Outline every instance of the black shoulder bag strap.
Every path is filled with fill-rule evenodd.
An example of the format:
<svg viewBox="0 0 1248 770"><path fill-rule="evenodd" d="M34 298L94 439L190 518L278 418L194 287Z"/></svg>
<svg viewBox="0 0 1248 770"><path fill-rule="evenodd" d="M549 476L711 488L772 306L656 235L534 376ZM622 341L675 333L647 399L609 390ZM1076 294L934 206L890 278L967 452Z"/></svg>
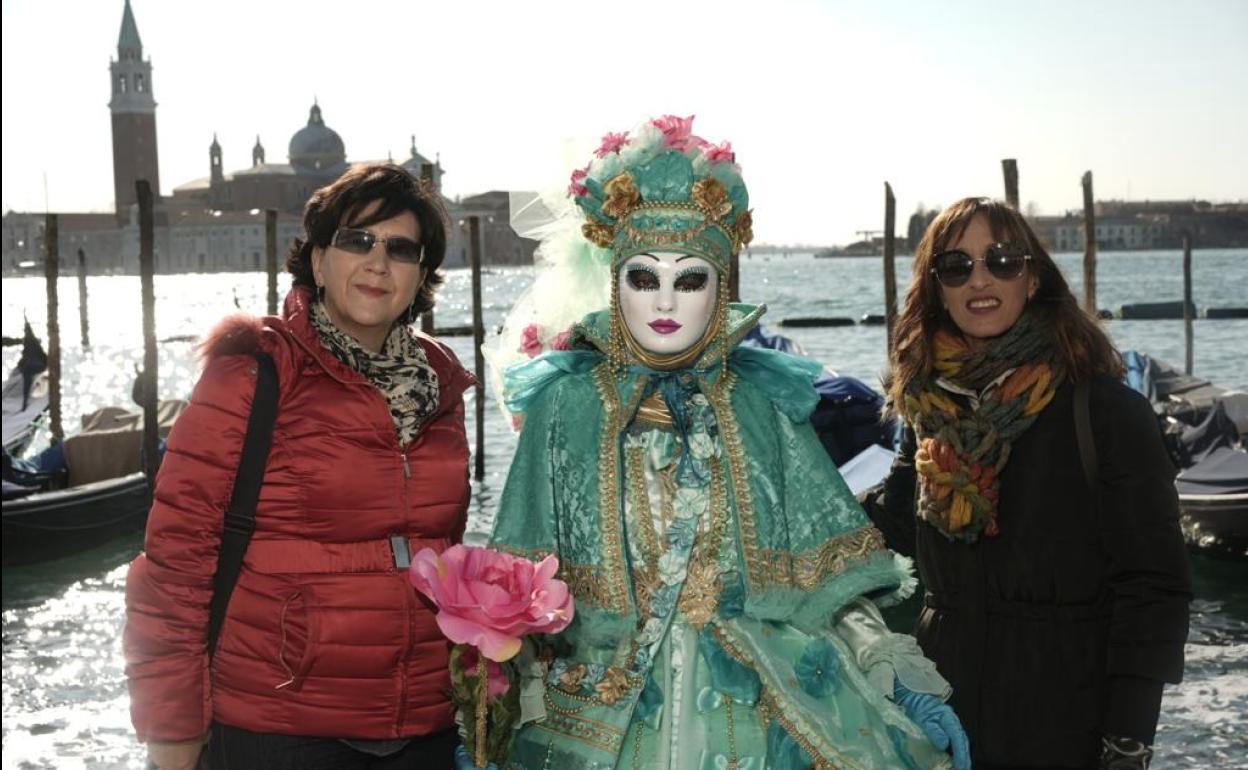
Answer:
<svg viewBox="0 0 1248 770"><path fill-rule="evenodd" d="M1098 485L1098 458L1091 424L1090 405L1090 380L1084 379L1076 382L1074 394L1074 417L1078 449L1086 481L1095 498Z"/></svg>
<svg viewBox="0 0 1248 770"><path fill-rule="evenodd" d="M229 504L224 516L224 525L216 572L214 578L207 643L209 658L213 655L229 601L240 572L244 555L255 527L255 513L269 454L278 405L278 377L273 359L266 353L256 353L257 371L256 389L247 425L240 461Z"/></svg>

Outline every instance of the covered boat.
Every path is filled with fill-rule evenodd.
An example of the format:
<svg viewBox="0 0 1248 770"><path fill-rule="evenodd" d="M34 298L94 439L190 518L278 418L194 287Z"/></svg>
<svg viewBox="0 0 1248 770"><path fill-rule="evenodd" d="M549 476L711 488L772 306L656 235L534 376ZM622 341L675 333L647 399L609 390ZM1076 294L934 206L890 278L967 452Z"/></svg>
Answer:
<svg viewBox="0 0 1248 770"><path fill-rule="evenodd" d="M140 531L145 525L152 494L142 468L142 415L109 406L83 417L83 430L26 462L14 462L6 471L3 513L3 562L6 567L48 560L76 553L122 535ZM182 401L165 401L158 406L159 433L163 440L186 403Z"/></svg>
<svg viewBox="0 0 1248 770"><path fill-rule="evenodd" d="M1240 438L1248 426L1248 393L1221 388L1199 378L1184 374L1158 360L1132 350L1123 355L1128 368L1128 384L1151 399L1158 413L1172 458L1181 470L1175 481L1182 515L1182 528L1189 545L1208 551L1248 557L1248 456Z"/></svg>

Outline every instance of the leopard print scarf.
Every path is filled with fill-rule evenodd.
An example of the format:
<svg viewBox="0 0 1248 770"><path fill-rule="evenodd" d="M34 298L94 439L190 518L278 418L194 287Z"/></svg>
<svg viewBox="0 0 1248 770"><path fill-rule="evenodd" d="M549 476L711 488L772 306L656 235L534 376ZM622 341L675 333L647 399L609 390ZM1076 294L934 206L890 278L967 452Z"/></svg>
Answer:
<svg viewBox="0 0 1248 770"><path fill-rule="evenodd" d="M400 446L405 446L414 438L423 422L432 415L439 401L439 386L437 374L429 364L423 347L406 324L396 324L387 337L378 354L364 348L353 338L335 326L320 301L312 304L311 317L322 345L339 360L362 375L379 390L386 400Z"/></svg>

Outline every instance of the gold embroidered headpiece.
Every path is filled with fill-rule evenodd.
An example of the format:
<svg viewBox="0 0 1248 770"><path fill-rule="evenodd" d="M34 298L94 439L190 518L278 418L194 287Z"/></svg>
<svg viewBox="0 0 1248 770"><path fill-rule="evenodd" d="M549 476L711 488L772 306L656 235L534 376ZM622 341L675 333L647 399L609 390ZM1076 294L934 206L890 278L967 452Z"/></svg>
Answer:
<svg viewBox="0 0 1248 770"><path fill-rule="evenodd" d="M607 134L589 166L574 173L569 192L587 217L581 231L590 242L612 251L613 268L637 253L656 250L677 251L700 256L715 266L722 277L728 274L730 257L753 238L747 191L729 142L714 145L692 134L692 117L665 116L642 125L631 138L628 134Z"/></svg>

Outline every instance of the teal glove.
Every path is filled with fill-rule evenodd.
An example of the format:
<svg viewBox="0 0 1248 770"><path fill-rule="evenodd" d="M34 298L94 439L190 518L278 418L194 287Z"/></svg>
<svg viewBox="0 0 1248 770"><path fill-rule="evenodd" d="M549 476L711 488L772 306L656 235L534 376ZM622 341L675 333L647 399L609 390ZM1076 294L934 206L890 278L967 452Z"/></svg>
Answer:
<svg viewBox="0 0 1248 770"><path fill-rule="evenodd" d="M893 700L915 724L919 726L934 746L939 750L951 752L955 770L972 770L968 739L957 717L951 708L934 695L913 692L896 680Z"/></svg>
<svg viewBox="0 0 1248 770"><path fill-rule="evenodd" d="M454 757L455 765L455 770L488 770L497 770L497 766L493 763L488 763L487 768L478 768L473 762L464 748L462 744L456 748Z"/></svg>

